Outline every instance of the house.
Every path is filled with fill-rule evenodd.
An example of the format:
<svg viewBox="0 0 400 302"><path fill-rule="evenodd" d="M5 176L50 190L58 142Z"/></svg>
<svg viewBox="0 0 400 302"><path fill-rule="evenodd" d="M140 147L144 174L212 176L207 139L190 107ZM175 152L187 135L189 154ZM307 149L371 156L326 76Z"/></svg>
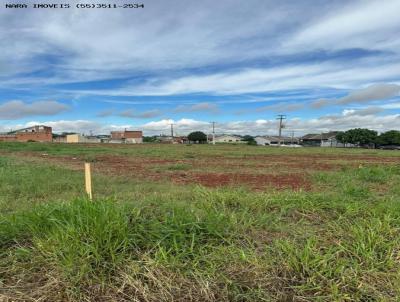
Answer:
<svg viewBox="0 0 400 302"><path fill-rule="evenodd" d="M58 143L67 143L67 135L65 134L57 135L59 134L54 134L53 137L53 142Z"/></svg>
<svg viewBox="0 0 400 302"><path fill-rule="evenodd" d="M79 134L68 134L66 137L66 142L69 143L83 143L83 136Z"/></svg>
<svg viewBox="0 0 400 302"><path fill-rule="evenodd" d="M177 136L173 138L173 144L188 144L189 142L188 137L186 136Z"/></svg>
<svg viewBox="0 0 400 302"><path fill-rule="evenodd" d="M66 142L69 143L100 143L101 141L98 137L94 136L86 136L79 134L68 134L66 137Z"/></svg>
<svg viewBox="0 0 400 302"><path fill-rule="evenodd" d="M30 141L43 142L52 142L52 128L42 125L37 125L35 126L29 127L8 132L9 133L0 134L0 141L9 141L26 142Z"/></svg>
<svg viewBox="0 0 400 302"><path fill-rule="evenodd" d="M327 147L344 147L344 144L337 141L336 136L338 132L336 131L332 131L332 132L317 134L308 134L302 137L301 140L301 144L304 146Z"/></svg>
<svg viewBox="0 0 400 302"><path fill-rule="evenodd" d="M156 138L160 143L167 144L185 144L189 143L187 136L174 136L174 137L166 135L161 135L156 137Z"/></svg>
<svg viewBox="0 0 400 302"><path fill-rule="evenodd" d="M97 135L97 137L100 141L102 143L108 143L110 141L111 137L110 135L106 135L102 134L103 135Z"/></svg>
<svg viewBox="0 0 400 302"><path fill-rule="evenodd" d="M215 138L215 143L247 143L243 141L242 142L242 138L238 136L234 135L216 135ZM211 136L211 141L209 142L212 142L212 138Z"/></svg>
<svg viewBox="0 0 400 302"><path fill-rule="evenodd" d="M278 146L280 141L282 145L292 145L300 143L298 138L283 136L282 135L279 139L279 136L258 136L254 138L257 143L257 145L270 146Z"/></svg>
<svg viewBox="0 0 400 302"><path fill-rule="evenodd" d="M126 130L122 131L112 131L111 134L111 138L110 143L117 143L115 142L124 143L143 143L143 132L141 131L131 131Z"/></svg>

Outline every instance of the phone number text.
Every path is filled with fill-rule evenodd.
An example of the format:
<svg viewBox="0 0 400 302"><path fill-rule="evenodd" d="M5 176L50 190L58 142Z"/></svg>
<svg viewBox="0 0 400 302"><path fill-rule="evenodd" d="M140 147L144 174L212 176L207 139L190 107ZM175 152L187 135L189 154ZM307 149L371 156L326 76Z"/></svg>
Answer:
<svg viewBox="0 0 400 302"><path fill-rule="evenodd" d="M14 9L34 8L39 9L66 9L70 8L89 9L99 9L116 8L120 8L129 9L127 8L137 9L144 8L144 4L134 3L126 3L122 4L110 3L79 3L75 4L63 3L40 3L26 4L20 3L16 4L10 3L5 4L5 8Z"/></svg>

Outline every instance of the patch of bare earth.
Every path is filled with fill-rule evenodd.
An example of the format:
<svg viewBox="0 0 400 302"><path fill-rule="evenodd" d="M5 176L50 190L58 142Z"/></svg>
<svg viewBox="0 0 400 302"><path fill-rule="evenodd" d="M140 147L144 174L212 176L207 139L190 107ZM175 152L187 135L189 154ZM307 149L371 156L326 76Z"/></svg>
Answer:
<svg viewBox="0 0 400 302"><path fill-rule="evenodd" d="M95 157L94 172L107 175L121 176L158 181L170 181L180 184L200 184L208 187L231 186L247 186L256 190L264 190L270 188L300 190L311 190L312 186L308 175L314 171L327 171L338 170L345 166L353 166L373 164L394 164L399 162L397 158L388 158L368 156L358 156L350 155L346 156L318 155L265 155L236 158L223 157L213 158L201 157L197 159L176 160L114 155L99 155ZM43 161L75 170L82 170L84 158L67 156L53 156L33 152L29 153L19 153L15 155L29 159ZM166 169L157 169L161 167L175 164L186 164L191 168L184 171L173 171Z"/></svg>

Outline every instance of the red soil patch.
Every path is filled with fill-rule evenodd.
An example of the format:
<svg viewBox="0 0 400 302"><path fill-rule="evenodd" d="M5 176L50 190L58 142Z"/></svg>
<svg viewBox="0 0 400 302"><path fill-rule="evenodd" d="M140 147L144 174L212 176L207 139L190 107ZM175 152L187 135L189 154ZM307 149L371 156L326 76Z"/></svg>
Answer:
<svg viewBox="0 0 400 302"><path fill-rule="evenodd" d="M311 190L311 183L307 176L309 172L331 170L338 170L345 166L357 166L361 164L392 164L400 162L398 158L348 155L340 156L326 155L295 155L291 156L285 155L264 155L233 158L235 157L222 157L212 158L203 156L197 159L176 160L114 155L97 155L93 166L94 172L107 175L113 175L158 181L170 181L181 184L195 183L210 187L227 186L240 186L244 185L257 190L264 190L272 187L278 189ZM29 153L17 153L16 155L26 158L38 159L75 170L82 170L84 158L74 158L70 156L52 156L31 152ZM175 165L177 164L186 164L190 167L186 170L173 170L165 169L165 165Z"/></svg>
<svg viewBox="0 0 400 302"><path fill-rule="evenodd" d="M189 173L187 174L180 175L180 177L172 176L174 182L183 183L197 183L208 187L229 186L236 186L245 185L258 190L264 190L272 187L278 189L289 189L298 190L300 189L311 190L311 184L304 175L298 174L275 175L269 174L246 174L224 173Z"/></svg>
<svg viewBox="0 0 400 302"><path fill-rule="evenodd" d="M331 171L338 170L344 166L344 164L319 162L321 161L306 160L293 158L285 160L279 159L265 159L263 160L249 159L225 159L209 160L211 159L204 160L204 159L196 161L193 165L195 167L205 167L210 166L217 167L221 167L229 169L233 168L237 168L241 169L246 168L250 168L255 170L263 168L275 169L277 168L286 170L321 171Z"/></svg>

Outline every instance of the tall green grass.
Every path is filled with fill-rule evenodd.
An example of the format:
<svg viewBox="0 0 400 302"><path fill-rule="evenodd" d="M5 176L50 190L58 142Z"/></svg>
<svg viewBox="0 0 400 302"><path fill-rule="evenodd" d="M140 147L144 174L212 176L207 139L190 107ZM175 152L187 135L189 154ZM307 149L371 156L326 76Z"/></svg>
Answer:
<svg viewBox="0 0 400 302"><path fill-rule="evenodd" d="M0 300L21 301L306 301L397 301L400 294L400 193L395 188L400 186L399 166L368 166L314 174L315 191L282 191L254 192L244 188L238 189L227 188L209 189L197 186L178 186L94 174L95 201L91 202L83 197L83 176L81 171L73 171L45 164L20 162L10 157L0 159Z"/></svg>

